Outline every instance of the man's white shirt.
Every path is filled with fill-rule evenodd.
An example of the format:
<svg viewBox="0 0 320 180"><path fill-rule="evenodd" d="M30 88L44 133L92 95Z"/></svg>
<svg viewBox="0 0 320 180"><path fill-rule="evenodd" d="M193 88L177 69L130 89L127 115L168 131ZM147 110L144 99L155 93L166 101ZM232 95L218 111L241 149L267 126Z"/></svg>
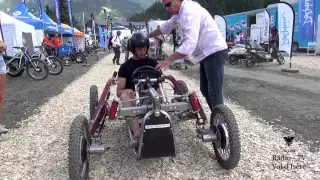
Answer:
<svg viewBox="0 0 320 180"><path fill-rule="evenodd" d="M174 29L178 27L179 34L181 38L181 46L175 51L187 56L192 55L194 58L193 63L197 63L201 61L211 54L220 51L224 50L228 48L226 41L220 31L216 22L205 8L201 7L197 2L189 0L183 0L179 13L177 15L173 15L169 20L164 23L160 25L160 29L163 34L168 34Z"/></svg>
<svg viewBox="0 0 320 180"><path fill-rule="evenodd" d="M114 35L112 39L111 43L112 41L112 46L114 47L118 47L116 46L121 47L122 45L121 44L121 40L119 36L115 35L115 37Z"/></svg>

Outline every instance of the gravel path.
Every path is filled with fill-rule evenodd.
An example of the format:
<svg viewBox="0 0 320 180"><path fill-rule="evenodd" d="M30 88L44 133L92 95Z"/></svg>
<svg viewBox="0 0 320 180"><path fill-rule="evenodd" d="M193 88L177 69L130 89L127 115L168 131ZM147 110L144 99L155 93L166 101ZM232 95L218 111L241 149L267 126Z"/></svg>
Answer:
<svg viewBox="0 0 320 180"><path fill-rule="evenodd" d="M95 62L96 56L88 56L88 64L91 64L91 66L82 66L82 64L77 64L75 63L70 66L66 66L61 74L57 76L49 75L48 78L42 81L36 81L32 79L25 73L20 77L14 78L9 78L6 87L4 98L4 104L2 118L0 119L0 123L5 125L8 128L12 128L19 127L20 122L33 114L38 113L37 108L46 102L52 97L62 93L63 89L69 85L73 81L79 77L87 72L97 61ZM102 59L103 54L100 55Z"/></svg>
<svg viewBox="0 0 320 180"><path fill-rule="evenodd" d="M223 179L237 180L246 179L289 179L293 180L308 179L320 179L320 166L319 162L320 156L319 152L310 152L307 145L299 141L294 141L291 147L287 147L283 139L284 134L266 123L260 118L251 114L241 106L237 105L228 99L227 104L233 111L239 124L242 144L242 156L239 166L231 171L222 170L217 163L210 144L204 144L195 137L194 126L192 122L181 122L175 127L178 155L174 158L147 159L139 161L134 160L128 148L128 138L126 126L120 121L107 122L106 128L103 135L103 140L111 149L101 156L92 156L90 179L140 179L202 179L206 180ZM101 92L105 82L111 75L112 71L119 67L111 64L111 55L99 62L86 73L73 82L58 95L53 97L39 108L38 113L29 117L19 129L14 129L9 133L0 137L0 179L40 179L57 179L61 180L68 179L67 168L67 162L68 136L71 122L76 115L81 114L88 115L89 89L92 84L96 84ZM273 169L273 165L286 164L288 161L278 161L271 159L276 155L283 155L292 158L289 163L305 165L305 169L297 170L279 170ZM197 79L190 78L177 71L169 71L168 73L186 81L190 88L199 91ZM304 160L294 160L299 154L303 155ZM205 111L210 112L205 105Z"/></svg>

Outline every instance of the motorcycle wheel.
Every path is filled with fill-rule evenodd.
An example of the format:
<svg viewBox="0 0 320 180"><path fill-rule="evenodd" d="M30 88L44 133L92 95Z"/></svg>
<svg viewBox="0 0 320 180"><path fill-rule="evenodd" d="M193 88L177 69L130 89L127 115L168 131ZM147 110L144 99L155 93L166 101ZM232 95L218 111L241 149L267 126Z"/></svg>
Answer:
<svg viewBox="0 0 320 180"><path fill-rule="evenodd" d="M228 62L232 65L236 65L240 62L239 61L235 56L229 56L228 58Z"/></svg>
<svg viewBox="0 0 320 180"><path fill-rule="evenodd" d="M76 63L82 63L85 59L86 58L82 53L78 53L76 56Z"/></svg>
<svg viewBox="0 0 320 180"><path fill-rule="evenodd" d="M285 64L285 58L281 55L283 54L278 53L277 61L279 65L281 65Z"/></svg>
<svg viewBox="0 0 320 180"><path fill-rule="evenodd" d="M255 63L252 57L247 57L245 61L246 68L247 67L253 67Z"/></svg>

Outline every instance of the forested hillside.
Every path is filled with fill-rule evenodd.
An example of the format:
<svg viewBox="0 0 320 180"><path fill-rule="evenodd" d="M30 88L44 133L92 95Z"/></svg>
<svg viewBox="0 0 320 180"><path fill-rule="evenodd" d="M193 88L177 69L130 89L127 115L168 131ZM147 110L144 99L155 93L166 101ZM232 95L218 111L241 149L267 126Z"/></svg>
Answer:
<svg viewBox="0 0 320 180"><path fill-rule="evenodd" d="M142 12L143 10L147 8L155 2L155 0L71 0L73 9L73 12L76 18L81 14L83 10L91 12L95 14L98 14L102 9L102 7L106 7L112 10L114 15L121 17L127 18L138 12ZM8 11L10 12L19 4L17 3L21 3L21 0L0 0L0 10L8 13ZM26 4L28 8L33 8L37 9L37 0L25 0ZM55 0L41 0L42 6L43 9L47 5L49 5L49 7L53 7L54 1Z"/></svg>
<svg viewBox="0 0 320 180"><path fill-rule="evenodd" d="M213 15L225 15L252 10L266 7L269 4L271 4L279 2L279 0L196 0ZM157 1L150 7L143 12L134 15L129 19L132 21L145 21L151 19L168 19L170 16L165 10L162 5L161 1Z"/></svg>

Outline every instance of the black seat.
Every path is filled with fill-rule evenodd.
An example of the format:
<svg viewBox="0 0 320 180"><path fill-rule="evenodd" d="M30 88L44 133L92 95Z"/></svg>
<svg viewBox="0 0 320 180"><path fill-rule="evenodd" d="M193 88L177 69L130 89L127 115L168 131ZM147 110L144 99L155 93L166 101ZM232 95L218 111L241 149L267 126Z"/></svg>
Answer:
<svg viewBox="0 0 320 180"><path fill-rule="evenodd" d="M148 117L144 124L143 143L141 151L141 158L163 157L167 157L174 156L176 155L175 144L170 119L167 115L166 115L162 113L161 114L158 118L153 114Z"/></svg>

